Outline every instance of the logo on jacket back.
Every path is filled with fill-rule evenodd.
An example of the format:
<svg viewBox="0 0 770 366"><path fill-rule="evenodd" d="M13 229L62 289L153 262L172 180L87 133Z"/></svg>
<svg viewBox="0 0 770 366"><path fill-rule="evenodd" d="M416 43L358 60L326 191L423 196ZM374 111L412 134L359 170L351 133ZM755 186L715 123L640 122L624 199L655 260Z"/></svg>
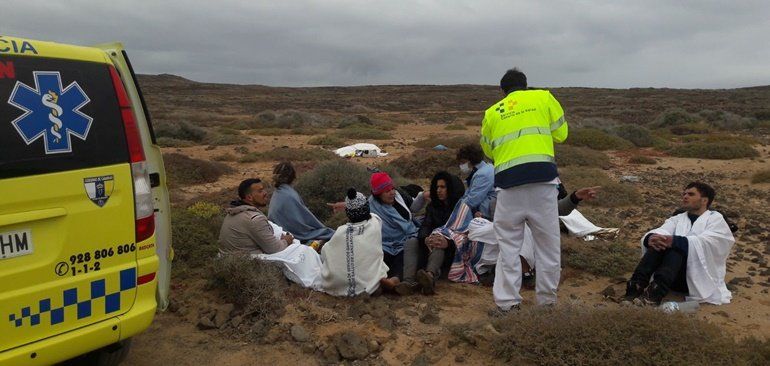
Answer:
<svg viewBox="0 0 770 366"><path fill-rule="evenodd" d="M28 145L42 137L46 154L68 153L72 151L71 136L75 136L85 141L91 126L93 118L78 110L91 101L76 81L71 83L63 89L60 72L40 71L33 72L35 83L35 89L19 81L16 82L8 103L22 110L25 113L11 122L24 141Z"/></svg>
<svg viewBox="0 0 770 366"><path fill-rule="evenodd" d="M499 102L496 108L494 109L497 111L502 115L503 114L507 111L511 111L513 108L517 103L517 101L510 99L507 100Z"/></svg>

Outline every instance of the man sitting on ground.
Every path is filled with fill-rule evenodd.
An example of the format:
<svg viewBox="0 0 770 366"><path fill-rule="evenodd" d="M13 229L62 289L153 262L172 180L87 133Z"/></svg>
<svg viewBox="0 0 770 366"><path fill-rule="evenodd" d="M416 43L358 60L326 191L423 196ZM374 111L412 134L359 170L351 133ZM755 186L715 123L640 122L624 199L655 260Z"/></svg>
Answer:
<svg viewBox="0 0 770 366"><path fill-rule="evenodd" d="M238 188L238 195L240 199L231 202L231 206L225 210L227 214L222 224L218 241L220 254L236 254L240 255L263 254L273 254L283 250L295 240L292 235L287 233L278 238L274 234L274 230L263 213L257 208L266 206L268 202L268 194L260 179L250 178L241 182Z"/></svg>
<svg viewBox="0 0 770 366"><path fill-rule="evenodd" d="M729 303L732 295L725 285L726 261L735 240L726 221L720 213L709 209L715 197L715 190L709 185L699 182L692 182L686 186L682 195L683 213L670 217L662 226L647 233L642 240L643 257L627 284L627 289L625 297L629 301L641 296L645 303L658 305L670 290L680 291L688 294L687 299L719 305Z"/></svg>

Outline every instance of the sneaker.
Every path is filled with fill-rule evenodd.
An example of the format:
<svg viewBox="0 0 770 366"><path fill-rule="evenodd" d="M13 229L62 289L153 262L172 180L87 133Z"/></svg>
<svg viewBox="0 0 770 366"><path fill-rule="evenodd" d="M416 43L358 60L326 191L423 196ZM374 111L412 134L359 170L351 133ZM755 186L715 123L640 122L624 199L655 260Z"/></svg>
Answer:
<svg viewBox="0 0 770 366"><path fill-rule="evenodd" d="M635 299L643 295L644 289L642 285L636 282L628 281L625 295L623 297L624 300L631 302Z"/></svg>
<svg viewBox="0 0 770 366"><path fill-rule="evenodd" d="M488 311L488 315L493 318L501 318L513 313L517 313L520 309L520 304L516 304L512 306L507 310L505 310L501 308L496 306L495 308L491 309Z"/></svg>
<svg viewBox="0 0 770 366"><path fill-rule="evenodd" d="M495 267L493 264L490 269L488 267L487 271L479 275L478 276L478 280L480 285L487 287L491 287L494 285L495 273Z"/></svg>
<svg viewBox="0 0 770 366"><path fill-rule="evenodd" d="M662 286L653 281L644 291L641 298L646 305L659 306L663 298L667 292Z"/></svg>
<svg viewBox="0 0 770 366"><path fill-rule="evenodd" d="M522 281L521 288L531 290L535 289L536 285L536 274L535 269L533 269L528 272L523 273L522 276Z"/></svg>
<svg viewBox="0 0 770 366"><path fill-rule="evenodd" d="M435 280L432 272L427 271L423 270L419 270L416 275L418 282L422 289L422 295L435 295Z"/></svg>
<svg viewBox="0 0 770 366"><path fill-rule="evenodd" d="M394 291L398 294L402 296L406 296L414 294L419 288L419 284L412 280L406 280L401 282L394 287Z"/></svg>

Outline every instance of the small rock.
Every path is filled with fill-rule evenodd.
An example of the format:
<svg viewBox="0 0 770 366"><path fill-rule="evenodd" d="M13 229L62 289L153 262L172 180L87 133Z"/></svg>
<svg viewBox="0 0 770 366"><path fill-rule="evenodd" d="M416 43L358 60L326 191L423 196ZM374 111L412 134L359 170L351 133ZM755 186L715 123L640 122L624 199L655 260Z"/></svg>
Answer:
<svg viewBox="0 0 770 366"><path fill-rule="evenodd" d="M718 315L723 317L725 318L729 318L729 314L725 311L724 310L720 310L713 313L714 315Z"/></svg>
<svg viewBox="0 0 770 366"><path fill-rule="evenodd" d="M420 354L415 358L411 364L411 366L428 366L431 364L427 355L423 354Z"/></svg>
<svg viewBox="0 0 770 366"><path fill-rule="evenodd" d="M189 308L185 306L180 306L177 311L177 314L183 317L189 314Z"/></svg>
<svg viewBox="0 0 770 366"><path fill-rule="evenodd" d="M312 338L305 328L300 325L295 325L290 328L290 333L293 339L298 342L306 342Z"/></svg>
<svg viewBox="0 0 770 366"><path fill-rule="evenodd" d="M234 327L238 327L243 321L243 316L236 316L231 319L231 323L233 326Z"/></svg>
<svg viewBox="0 0 770 366"><path fill-rule="evenodd" d="M464 363L465 361L465 357L461 355L456 355L455 359L453 360L457 363Z"/></svg>
<svg viewBox="0 0 770 366"><path fill-rule="evenodd" d="M613 286L609 285L611 286L607 286L604 290L601 291L601 295L602 295L605 297L612 297L616 296L616 292Z"/></svg>
<svg viewBox="0 0 770 366"><path fill-rule="evenodd" d="M213 321L209 317L205 316L201 317L198 324L197 325L199 329L205 330L218 328Z"/></svg>
<svg viewBox="0 0 770 366"><path fill-rule="evenodd" d="M377 321L378 326L383 329L385 330L392 331L394 328L394 323L392 319L388 317L384 318L382 318Z"/></svg>
<svg viewBox="0 0 770 366"><path fill-rule="evenodd" d="M340 354L344 359L353 360L364 359L369 353L369 349L366 340L354 331L344 331L344 332L335 337L335 344Z"/></svg>
<svg viewBox="0 0 770 366"><path fill-rule="evenodd" d="M404 313L409 316L417 316L419 315L416 311L407 309L409 310L405 310Z"/></svg>
<svg viewBox="0 0 770 366"><path fill-rule="evenodd" d="M369 352L372 353L376 352L380 350L380 344L375 340L370 340L368 343Z"/></svg>
<svg viewBox="0 0 770 366"><path fill-rule="evenodd" d="M338 350L335 345L331 344L325 347L320 358L320 363L325 364L335 364L340 362L340 354Z"/></svg>
<svg viewBox="0 0 770 366"><path fill-rule="evenodd" d="M361 316L361 320L365 321L369 321L373 319L373 317L369 314L365 314Z"/></svg>
<svg viewBox="0 0 770 366"><path fill-rule="evenodd" d="M440 319L438 315L434 312L427 312L420 316L420 317L419 321L425 324L438 324L440 323Z"/></svg>
<svg viewBox="0 0 770 366"><path fill-rule="evenodd" d="M301 348L302 352L306 354L310 354L315 353L316 349L317 349L316 345L311 342L306 342L302 344Z"/></svg>

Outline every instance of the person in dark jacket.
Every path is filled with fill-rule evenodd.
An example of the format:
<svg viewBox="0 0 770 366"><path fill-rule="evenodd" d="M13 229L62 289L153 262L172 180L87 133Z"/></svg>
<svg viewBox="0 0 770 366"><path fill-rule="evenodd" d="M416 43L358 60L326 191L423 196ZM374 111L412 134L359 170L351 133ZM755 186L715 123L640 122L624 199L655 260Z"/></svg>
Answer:
<svg viewBox="0 0 770 366"><path fill-rule="evenodd" d="M465 188L460 178L445 171L440 171L432 179L430 189L430 204L427 205L424 220L418 232L418 242L405 248L404 263L404 281L395 288L398 293L404 295L410 294L421 287L424 294L434 294L434 282L441 274L442 267L447 260L451 261L454 255L454 244L442 235L432 234L433 230L446 224L455 206L465 193ZM426 269L418 269L420 253L428 251Z"/></svg>

